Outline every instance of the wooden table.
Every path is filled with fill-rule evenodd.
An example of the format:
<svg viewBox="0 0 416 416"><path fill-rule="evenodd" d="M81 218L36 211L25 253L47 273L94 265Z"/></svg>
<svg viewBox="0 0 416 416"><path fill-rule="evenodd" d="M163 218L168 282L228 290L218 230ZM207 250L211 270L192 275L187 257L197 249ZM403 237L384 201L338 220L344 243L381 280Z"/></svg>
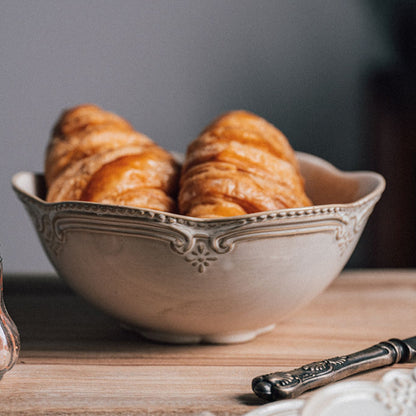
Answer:
<svg viewBox="0 0 416 416"><path fill-rule="evenodd" d="M345 271L327 290L307 307L281 324L273 331L247 343L231 345L165 345L153 343L120 328L118 322L96 310L74 294L56 277L28 276L5 276L5 299L7 307L21 332L22 348L18 364L0 381L0 415L176 415L242 415L264 403L251 392L250 382L253 377L273 371L293 368L309 362L353 352L392 337L405 338L415 334L416 310L416 271L411 270ZM378 380L388 369L381 369L354 377L359 379ZM400 364L396 368L411 368L416 364Z"/></svg>

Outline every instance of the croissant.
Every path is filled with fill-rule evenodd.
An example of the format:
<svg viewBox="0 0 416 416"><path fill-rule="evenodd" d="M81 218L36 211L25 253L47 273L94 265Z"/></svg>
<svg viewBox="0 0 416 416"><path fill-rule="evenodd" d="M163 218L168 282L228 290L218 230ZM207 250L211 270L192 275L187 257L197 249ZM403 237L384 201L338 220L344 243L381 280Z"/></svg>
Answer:
<svg viewBox="0 0 416 416"><path fill-rule="evenodd" d="M93 104L84 104L64 111L53 128L51 138L46 151L45 168L45 179L48 186L71 164L86 157L105 150L110 150L125 146L136 146L143 147L154 144L150 138L143 134L135 131L129 123L118 115L104 110Z"/></svg>
<svg viewBox="0 0 416 416"><path fill-rule="evenodd" d="M103 110L94 105L86 104L65 111L58 120L52 131L51 139L47 148L45 160L45 179L47 186L47 202L59 202L69 200L77 200L129 206L175 212L179 170L179 166L171 154L160 147L145 135L134 130L129 123L117 115Z"/></svg>
<svg viewBox="0 0 416 416"><path fill-rule="evenodd" d="M232 111L221 116L212 122L188 147L181 173L178 200L179 212L185 215L204 218L216 218L286 208L302 207L312 205L304 190L304 181L300 173L295 153L285 136L276 127L257 115L244 111Z"/></svg>

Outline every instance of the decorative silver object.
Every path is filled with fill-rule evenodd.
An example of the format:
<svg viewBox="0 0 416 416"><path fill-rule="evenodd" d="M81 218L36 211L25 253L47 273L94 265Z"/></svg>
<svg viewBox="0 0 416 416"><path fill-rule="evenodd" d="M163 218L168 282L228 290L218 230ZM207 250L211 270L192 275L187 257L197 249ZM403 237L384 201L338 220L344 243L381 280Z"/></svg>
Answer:
<svg viewBox="0 0 416 416"><path fill-rule="evenodd" d="M6 308L3 296L3 274L2 259L0 256L0 378L14 366L18 358L20 350L20 339L18 331Z"/></svg>
<svg viewBox="0 0 416 416"><path fill-rule="evenodd" d="M313 389L361 372L381 367L392 365L396 363L416 362L416 337L412 337L404 340L392 339L377 344L364 350L348 355L311 363L288 372L276 372L254 378L252 382L252 389L258 396L269 401L272 401L297 397L306 391Z"/></svg>
<svg viewBox="0 0 416 416"><path fill-rule="evenodd" d="M359 380L341 381L317 390L310 397L303 399L291 399L273 402L260 406L244 415L247 416L356 416L416 416L416 368L412 369L393 369L384 374L379 381L365 381Z"/></svg>

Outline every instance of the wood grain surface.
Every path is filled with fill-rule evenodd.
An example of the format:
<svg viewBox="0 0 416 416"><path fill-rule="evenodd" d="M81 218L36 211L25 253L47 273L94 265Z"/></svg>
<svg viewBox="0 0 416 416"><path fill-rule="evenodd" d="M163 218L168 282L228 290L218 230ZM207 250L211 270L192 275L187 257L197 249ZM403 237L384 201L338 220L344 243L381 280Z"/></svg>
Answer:
<svg viewBox="0 0 416 416"><path fill-rule="evenodd" d="M120 327L117 321L97 310L75 295L55 276L5 276L5 303L21 334L22 348L18 363L0 382L0 415L84 415L198 415L203 416L242 415L265 403L253 394L250 385L253 377L276 370L288 370L313 361L354 352L390 338L406 338L416 334L416 270L368 270L345 272L322 294L308 306L277 325L275 330L247 343L228 345L167 345L150 342ZM377 380L389 369L381 369L353 377L356 379ZM416 364L399 364L395 368L411 368Z"/></svg>

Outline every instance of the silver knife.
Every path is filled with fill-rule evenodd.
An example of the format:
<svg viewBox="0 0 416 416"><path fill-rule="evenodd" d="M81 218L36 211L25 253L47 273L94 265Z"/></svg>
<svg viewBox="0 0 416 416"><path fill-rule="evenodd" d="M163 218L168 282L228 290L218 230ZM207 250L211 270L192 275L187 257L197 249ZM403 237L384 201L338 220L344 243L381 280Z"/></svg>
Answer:
<svg viewBox="0 0 416 416"><path fill-rule="evenodd" d="M276 372L256 377L252 381L252 388L255 394L260 397L269 401L294 398L309 390L314 389L355 374L381 367L388 366L398 363L416 362L416 336L404 340L392 339L377 344L371 347L355 353L308 364L296 369L286 372Z"/></svg>

